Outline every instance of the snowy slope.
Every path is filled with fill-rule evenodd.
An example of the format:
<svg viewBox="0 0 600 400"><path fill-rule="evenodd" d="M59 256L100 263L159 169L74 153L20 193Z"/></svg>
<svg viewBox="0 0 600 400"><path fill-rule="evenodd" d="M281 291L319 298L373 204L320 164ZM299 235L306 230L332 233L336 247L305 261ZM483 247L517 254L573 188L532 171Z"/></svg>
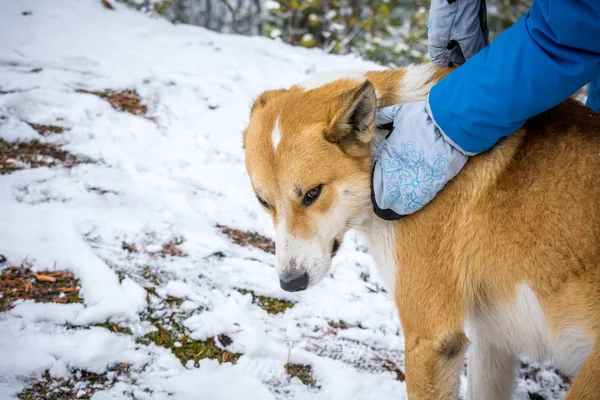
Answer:
<svg viewBox="0 0 600 400"><path fill-rule="evenodd" d="M221 35L199 28L175 25L148 17L117 4L110 11L94 0L1 0L0 5L0 138L8 142L37 141L56 144L76 156L93 160L70 169L58 167L26 168L0 177L0 253L14 266L26 260L35 269L71 270L80 281L81 304L19 302L10 312L0 313L0 399L11 398L48 369L53 377L77 379L79 369L101 374L114 364L130 363L132 377L95 393L93 399L400 399L406 396L405 383L381 364L402 366L403 339L393 305L381 287L372 261L358 237L350 235L340 251L331 275L314 289L294 295L280 290L273 267L274 256L258 249L236 245L220 232L217 224L274 237L271 222L255 200L244 171L241 137L253 98L263 90L290 85L325 70L378 67L352 57L329 56L320 51L295 48L266 39ZM183 366L168 348L136 343L135 339L156 329L146 315L168 296L181 299L176 316L190 338L202 341L226 332L233 342L226 348L242 355L235 364L207 359ZM149 109L147 118L115 110L107 101L84 91L135 90ZM517 398L526 399L528 390L553 399L559 377L543 369L533 380L521 382ZM279 314L269 314L237 289L251 290L257 295L291 300L294 306ZM315 385L306 385L286 373L286 363L311 365ZM64 134L41 137L28 123L56 125L66 128ZM175 237L184 256L168 255L160 258L154 254ZM133 330L132 337L90 325L114 321ZM154 286L156 294L148 305L146 286ZM133 243L139 251L123 250L123 242Z"/></svg>

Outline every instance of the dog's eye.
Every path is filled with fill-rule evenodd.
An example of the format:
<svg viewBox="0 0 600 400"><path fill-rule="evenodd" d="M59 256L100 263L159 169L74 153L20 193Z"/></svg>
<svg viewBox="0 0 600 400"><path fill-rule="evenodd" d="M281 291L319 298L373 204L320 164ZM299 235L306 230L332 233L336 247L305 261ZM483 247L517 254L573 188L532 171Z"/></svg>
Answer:
<svg viewBox="0 0 600 400"><path fill-rule="evenodd" d="M308 206L314 202L319 196L321 192L322 188L322 184L309 190L306 194L302 202L303 206Z"/></svg>
<svg viewBox="0 0 600 400"><path fill-rule="evenodd" d="M264 200L261 197L257 196L257 198L261 205L266 208L269 208L269 204Z"/></svg>

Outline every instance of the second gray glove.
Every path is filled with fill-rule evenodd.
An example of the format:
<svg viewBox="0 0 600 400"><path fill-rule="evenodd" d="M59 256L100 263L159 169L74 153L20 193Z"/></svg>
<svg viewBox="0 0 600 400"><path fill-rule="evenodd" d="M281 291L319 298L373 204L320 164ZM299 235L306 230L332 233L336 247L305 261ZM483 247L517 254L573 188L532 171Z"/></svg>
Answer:
<svg viewBox="0 0 600 400"><path fill-rule="evenodd" d="M444 66L460 66L480 50L489 44L489 31L487 25L487 13L485 0L432 0L430 7L428 34L429 55L432 63Z"/></svg>

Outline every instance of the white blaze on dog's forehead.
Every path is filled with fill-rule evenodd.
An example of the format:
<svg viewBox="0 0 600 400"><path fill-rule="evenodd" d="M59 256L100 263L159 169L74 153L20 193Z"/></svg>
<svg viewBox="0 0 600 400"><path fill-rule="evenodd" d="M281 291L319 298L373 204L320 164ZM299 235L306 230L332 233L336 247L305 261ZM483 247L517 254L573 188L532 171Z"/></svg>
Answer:
<svg viewBox="0 0 600 400"><path fill-rule="evenodd" d="M271 137L272 143L274 151L276 151L279 143L281 139L281 132L279 126L279 117L278 117L275 122L273 132L272 130Z"/></svg>
<svg viewBox="0 0 600 400"><path fill-rule="evenodd" d="M367 79L365 71L355 70L334 70L318 74L300 83L298 86L300 86L307 90L311 90L332 82L342 79L352 79L357 81L357 83L362 83Z"/></svg>

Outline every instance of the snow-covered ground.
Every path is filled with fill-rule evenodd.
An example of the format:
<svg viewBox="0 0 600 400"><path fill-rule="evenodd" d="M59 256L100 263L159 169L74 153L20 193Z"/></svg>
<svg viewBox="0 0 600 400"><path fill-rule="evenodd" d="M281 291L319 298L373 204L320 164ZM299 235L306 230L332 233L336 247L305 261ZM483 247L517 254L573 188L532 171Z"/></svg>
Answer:
<svg viewBox="0 0 600 400"><path fill-rule="evenodd" d="M81 305L20 301L8 312L0 313L0 399L13 398L48 371L52 379L83 380L82 373L115 374L113 366L127 364L128 372L93 394L93 399L405 399L407 390L402 379L404 343L395 309L382 288L373 264L358 236L347 236L328 279L313 289L296 294L281 291L273 268L274 256L266 251L233 243L218 225L273 237L272 221L258 207L245 174L241 138L253 98L263 90L291 85L323 70L378 67L352 57L329 56L320 51L295 48L268 39L230 36L150 18L112 1L115 11L104 8L99 0L1 0L0 5L0 138L7 142L38 142L55 144L87 162L69 168L55 167L25 168L0 176L0 253L8 259L3 268L27 262L33 270L69 270L80 280ZM235 364L209 358L183 364L170 349L136 339L156 330L159 323L201 343L224 333L229 340L217 342L216 346L241 355ZM562 398L561 379L551 370L532 370L518 385L516 399L529 399L528 391L549 398ZM147 118L116 110L105 100L90 92L135 90L148 108ZM245 290L261 296L292 301L293 306L278 314L269 313ZM285 364L310 365L312 382L305 383L289 374ZM64 127L62 134L39 135L29 123ZM131 329L133 334L116 333L93 324L108 322ZM94 392L77 383L82 398ZM161 251L170 242L178 251Z"/></svg>

